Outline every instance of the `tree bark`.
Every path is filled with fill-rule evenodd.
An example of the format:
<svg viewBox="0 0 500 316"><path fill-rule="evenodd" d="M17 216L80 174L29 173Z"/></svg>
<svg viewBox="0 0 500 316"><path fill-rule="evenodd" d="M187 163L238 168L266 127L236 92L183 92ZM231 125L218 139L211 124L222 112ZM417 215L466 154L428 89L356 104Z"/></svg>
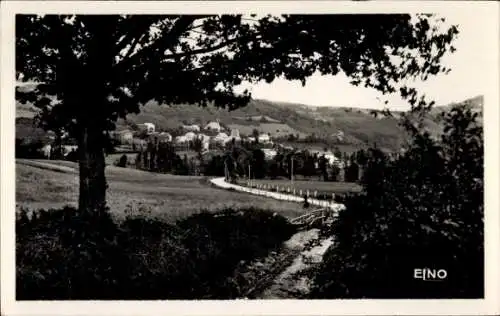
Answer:
<svg viewBox="0 0 500 316"><path fill-rule="evenodd" d="M83 211L100 213L105 211L106 203L106 190L107 186L105 176L104 138L102 132L96 127L88 126L81 129L79 134L79 171L80 177L79 200L79 209Z"/></svg>

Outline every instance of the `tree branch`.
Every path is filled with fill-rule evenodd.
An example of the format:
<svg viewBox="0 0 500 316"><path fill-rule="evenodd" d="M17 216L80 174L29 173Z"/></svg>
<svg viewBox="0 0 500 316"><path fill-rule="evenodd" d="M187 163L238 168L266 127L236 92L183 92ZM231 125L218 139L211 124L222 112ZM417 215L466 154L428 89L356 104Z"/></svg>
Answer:
<svg viewBox="0 0 500 316"><path fill-rule="evenodd" d="M137 53L123 60L115 65L115 68L118 68L118 72L121 72L119 68L126 69L133 65L139 63L142 58L147 56L147 54L158 50L166 50L171 47L180 36L182 34L190 27L193 22L201 18L205 18L202 16L180 16L177 20L173 26L169 30L164 29L159 39L149 46L144 48Z"/></svg>
<svg viewBox="0 0 500 316"><path fill-rule="evenodd" d="M248 42L257 40L260 38L258 33L251 37L246 36L234 38L210 47L201 48L186 52L170 54L165 56L164 59L174 59L182 57L208 53L213 52L228 46L233 43L237 42L247 39Z"/></svg>
<svg viewBox="0 0 500 316"><path fill-rule="evenodd" d="M143 33L142 35L138 36L139 37L134 38L133 42L132 42L130 47L123 58L124 59L125 59L129 58L134 51L135 49L139 44L142 38L143 39L145 37Z"/></svg>

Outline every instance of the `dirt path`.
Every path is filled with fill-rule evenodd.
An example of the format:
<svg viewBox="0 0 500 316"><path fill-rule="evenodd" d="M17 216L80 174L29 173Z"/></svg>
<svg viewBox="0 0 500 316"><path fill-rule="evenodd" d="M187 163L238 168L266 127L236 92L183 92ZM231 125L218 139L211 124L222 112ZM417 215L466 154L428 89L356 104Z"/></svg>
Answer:
<svg viewBox="0 0 500 316"><path fill-rule="evenodd" d="M272 284L261 293L257 298L262 299L282 299L301 298L306 297L310 290L313 281L309 275L305 274L300 274L315 265L321 263L323 255L332 243L332 239L321 240L319 245L311 248L312 249L304 249L305 244L310 241L318 239L318 230L312 230L304 232L308 235L306 239L301 242L300 246L301 250L289 266L273 280Z"/></svg>
<svg viewBox="0 0 500 316"><path fill-rule="evenodd" d="M312 280L307 276L300 276L296 275L320 262L324 253L332 243L331 240L324 240L319 243L321 244L310 249L306 249L306 245L311 242L318 239L319 229L317 229L298 232L285 242L282 249L277 252L273 252L267 257L251 263L243 269L236 272L246 281L242 282L247 289L243 296L252 299L284 299L303 298L308 294Z"/></svg>

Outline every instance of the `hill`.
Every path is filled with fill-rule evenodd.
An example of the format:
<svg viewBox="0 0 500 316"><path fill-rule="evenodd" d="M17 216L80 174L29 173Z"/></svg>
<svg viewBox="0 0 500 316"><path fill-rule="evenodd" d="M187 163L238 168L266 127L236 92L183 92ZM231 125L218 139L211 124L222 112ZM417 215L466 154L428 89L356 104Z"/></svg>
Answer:
<svg viewBox="0 0 500 316"><path fill-rule="evenodd" d="M212 120L219 120L222 125L231 128L237 128L242 135L252 134L253 128L276 137L285 136L291 134L298 135L302 138L313 134L318 137L329 139L341 145L350 145L356 147L372 146L375 142L379 147L393 151L399 149L406 139L406 132L398 125L401 112L393 112L393 117L387 117L375 110L341 107L314 107L305 105L261 100L252 100L247 106L230 112L226 110L210 107L202 108L188 105L170 106L159 105L154 102L147 103L139 115L130 115L127 120L134 123L151 122L164 129L178 127L181 123L204 124ZM435 106L425 119L426 128L436 136L441 130L440 123L441 119L439 114L450 109L454 104L442 106ZM463 101L482 115L483 97L479 96ZM335 136L338 132L342 132L344 140L338 141ZM130 123L121 120L120 125L125 126Z"/></svg>
<svg viewBox="0 0 500 316"><path fill-rule="evenodd" d="M154 101L149 102L143 106L140 114L130 114L125 121L120 119L117 123L117 130L129 128L139 123L149 122L154 123L160 131L178 128L183 124L195 124L204 125L211 121L218 120L225 127L239 130L241 135L250 135L255 128L262 133L269 133L274 137L286 137L291 134L298 135L302 139L309 135L313 135L319 138L330 140L330 144L342 147L360 148L370 146L376 143L378 147L392 151L398 150L406 140L406 135L404 131L398 124L401 112L394 112L392 117L387 117L374 110L343 107L317 107L299 104L254 99L245 107L232 111L216 108L211 106L203 107L183 104L171 106L161 105ZM425 122L428 129L435 135L441 131L439 113L448 110L455 104L435 107L427 116ZM16 116L30 118L37 112L30 105L22 105L18 103ZM464 101L482 115L483 97L479 96ZM336 137L339 133L343 136L341 140Z"/></svg>

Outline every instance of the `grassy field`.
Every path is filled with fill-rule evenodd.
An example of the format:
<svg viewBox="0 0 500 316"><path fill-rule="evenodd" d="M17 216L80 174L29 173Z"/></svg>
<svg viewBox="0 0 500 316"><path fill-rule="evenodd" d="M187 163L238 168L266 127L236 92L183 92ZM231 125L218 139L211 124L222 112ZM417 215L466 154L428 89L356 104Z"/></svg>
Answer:
<svg viewBox="0 0 500 316"><path fill-rule="evenodd" d="M330 193L338 194L353 193L360 192L362 188L361 186L355 183L341 182L328 182L313 180L304 180L294 181L293 184L288 180L252 180L253 184L266 185L270 185L273 187L277 186L286 188L289 187L292 189L295 187L296 191L301 190L305 191L310 190L310 192L318 191L318 194L332 194ZM241 184L245 185L247 184L246 180L241 180Z"/></svg>
<svg viewBox="0 0 500 316"><path fill-rule="evenodd" d="M302 207L295 203L289 203L216 188L211 186L205 178L190 176L177 176L164 174L152 173L131 169L108 166L106 172L109 188L107 194L107 199L112 215L119 220L123 218L127 209L132 210L143 208L151 212L151 216L173 222L199 212L203 209L214 211L227 207L254 207L273 210L287 217L294 217L300 215L303 211ZM76 206L78 198L78 170L76 164L68 161L36 161L17 159L16 164L16 201L17 207L24 207L29 209L56 208L66 205Z"/></svg>

